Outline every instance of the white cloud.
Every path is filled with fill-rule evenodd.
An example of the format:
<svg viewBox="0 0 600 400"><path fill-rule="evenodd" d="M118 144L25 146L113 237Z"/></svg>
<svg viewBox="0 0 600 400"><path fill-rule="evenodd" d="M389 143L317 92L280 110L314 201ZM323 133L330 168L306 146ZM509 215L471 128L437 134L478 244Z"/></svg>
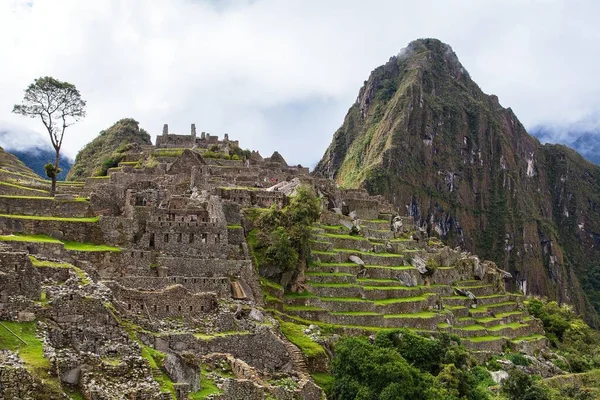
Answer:
<svg viewBox="0 0 600 400"><path fill-rule="evenodd" d="M0 129L10 127L24 133L33 130L44 136L42 124L11 114L12 105L20 101L23 89L36 77L48 75L74 83L88 102L88 118L68 130L64 151L71 157L100 131L122 117L134 117L154 136L168 122L173 132L186 132L193 121L199 130L240 139L242 145L268 154L277 149L292 163L314 164L321 156L371 70L387 61L410 41L420 37L436 37L453 46L460 60L485 92L498 94L503 105L512 107L525 125L568 125L600 114L600 81L596 76L600 53L599 3L591 1L416 1L285 0L227 1L175 0L167 1L137 0L45 0L23 1L0 0Z"/></svg>

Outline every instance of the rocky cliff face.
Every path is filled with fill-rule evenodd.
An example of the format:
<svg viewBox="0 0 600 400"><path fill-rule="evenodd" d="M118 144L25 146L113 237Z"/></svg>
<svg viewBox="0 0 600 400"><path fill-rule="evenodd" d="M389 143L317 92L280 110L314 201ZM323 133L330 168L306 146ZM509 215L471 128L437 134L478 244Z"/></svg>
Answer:
<svg viewBox="0 0 600 400"><path fill-rule="evenodd" d="M121 160L124 153L130 152L137 146L151 144L150 135L144 130L139 128L138 122L130 118L120 120L106 130L101 131L97 137L91 142L86 145L77 155L74 163L67 177L68 180L84 180L86 177L106 175L107 168L116 167Z"/></svg>
<svg viewBox="0 0 600 400"><path fill-rule="evenodd" d="M528 134L510 108L502 108L496 96L483 94L449 46L435 39L422 39L413 42L399 54L371 73L314 173L335 179L341 186L351 188L364 187L372 194L383 194L404 214L413 215L420 224L454 245L459 245L495 262L515 275L515 284L532 293L572 303L596 325L598 321L597 312L600 308L600 221L600 167L586 161L574 151L564 146L544 145Z"/></svg>

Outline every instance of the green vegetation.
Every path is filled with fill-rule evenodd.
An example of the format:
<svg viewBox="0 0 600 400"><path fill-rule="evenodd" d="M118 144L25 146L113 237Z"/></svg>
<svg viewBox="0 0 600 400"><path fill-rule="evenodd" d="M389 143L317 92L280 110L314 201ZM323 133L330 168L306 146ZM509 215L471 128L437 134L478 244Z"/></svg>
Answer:
<svg viewBox="0 0 600 400"><path fill-rule="evenodd" d="M39 260L34 256L29 255L29 257L34 267L66 268L71 269L78 275L82 285L87 285L92 282L87 276L83 270L69 263L63 262L57 262L46 260ZM46 300L46 295L43 291L41 300L43 304Z"/></svg>
<svg viewBox="0 0 600 400"><path fill-rule="evenodd" d="M42 216L16 215L9 214L0 214L0 217L18 219L38 220L43 221L52 221L73 222L92 223L96 223L99 221L99 217L64 217Z"/></svg>
<svg viewBox="0 0 600 400"><path fill-rule="evenodd" d="M407 330L380 331L372 344L366 338L346 337L342 338L335 347L335 357L332 363L332 372L333 378L328 395L335 400L357 399L376 400L409 399L413 400L462 399L484 400L491 398L486 390L491 380L488 373L482 368L473 366L473 362L465 349L455 339L446 334L441 334L436 338L426 338Z"/></svg>
<svg viewBox="0 0 600 400"><path fill-rule="evenodd" d="M556 360L557 365L564 370L577 373L589 371L600 367L600 332L589 327L581 318L576 315L570 306L566 305L559 306L556 302L534 299L529 299L528 304L528 310L534 316L542 320L547 337L555 351L566 358L566 363Z"/></svg>
<svg viewBox="0 0 600 400"><path fill-rule="evenodd" d="M136 153L140 151L140 146L151 144L150 135L144 130L139 128L139 123L131 118L126 118L118 121L107 129L100 132L96 138L85 146L77 155L74 163L67 177L70 181L83 180L88 177L93 176L105 176L109 168L116 167L125 158L125 154L132 152Z"/></svg>
<svg viewBox="0 0 600 400"><path fill-rule="evenodd" d="M150 366L153 371L153 377L155 381L159 384L161 392L166 393L170 393L173 400L177 399L176 398L173 383L162 367L165 358L165 354L145 345L142 345L142 357L146 359Z"/></svg>
<svg viewBox="0 0 600 400"><path fill-rule="evenodd" d="M280 210L275 205L266 212L246 213L248 218L254 217L255 228L248 235L248 242L260 271L271 271L267 277L277 281L287 286L293 277L285 273L290 272L296 273L305 268L309 261L310 253L311 225L319 218L319 202L311 188L300 185L295 196L290 199L290 204ZM284 276L288 278L283 282Z"/></svg>
<svg viewBox="0 0 600 400"><path fill-rule="evenodd" d="M89 199L81 197L74 198L73 200L58 200L53 197L43 196L29 196L7 195L0 195L0 198L24 199L31 200L48 200L60 202L89 202Z"/></svg>
<svg viewBox="0 0 600 400"><path fill-rule="evenodd" d="M16 184L2 181L0 181L0 185L11 187L22 190L26 190L39 193L42 193L46 195L49 194L49 191L40 189L31 188L29 187Z"/></svg>
<svg viewBox="0 0 600 400"><path fill-rule="evenodd" d="M118 252L122 251L121 248L107 245L101 245L89 243L84 243L72 241L61 241L50 236L41 234L33 235L17 234L19 233L11 235L0 235L0 241L17 241L28 242L51 243L63 244L66 250L79 251L105 251Z"/></svg>
<svg viewBox="0 0 600 400"><path fill-rule="evenodd" d="M322 346L315 342L309 337L304 332L305 327L291 322L288 322L278 319L282 332L288 340L300 348L300 349L308 359L321 356L325 356L325 351Z"/></svg>
<svg viewBox="0 0 600 400"><path fill-rule="evenodd" d="M101 251L118 252L122 251L121 248L107 245L100 245L89 243L83 243L71 241L65 241L64 244L65 249L69 250L78 251Z"/></svg>
<svg viewBox="0 0 600 400"><path fill-rule="evenodd" d="M0 349L4 349L16 351L30 373L35 377L45 382L47 386L41 390L50 390L54 392L60 392L60 385L57 379L51 376L49 373L51 365L49 360L44 357L42 341L36 335L36 322L18 322L2 321L0 328ZM26 343L22 342L9 331L13 332L19 337Z"/></svg>

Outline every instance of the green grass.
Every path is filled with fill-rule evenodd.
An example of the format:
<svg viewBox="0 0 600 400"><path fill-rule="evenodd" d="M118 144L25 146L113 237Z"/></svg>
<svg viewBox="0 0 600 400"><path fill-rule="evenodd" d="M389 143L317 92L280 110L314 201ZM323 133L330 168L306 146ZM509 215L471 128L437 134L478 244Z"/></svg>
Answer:
<svg viewBox="0 0 600 400"><path fill-rule="evenodd" d="M411 297L396 298L377 300L374 301L374 304L378 306L382 306L390 304L402 303L411 302L416 302L427 301L429 295L434 295L436 294L430 293L419 296Z"/></svg>
<svg viewBox="0 0 600 400"><path fill-rule="evenodd" d="M166 355L146 345L142 345L142 357L147 360L151 368L155 371L160 371L160 373L158 374L153 373L155 381L159 384L161 392L166 393L170 393L173 400L176 399L174 390L173 383L169 377L166 373L161 367L164 359Z"/></svg>
<svg viewBox="0 0 600 400"><path fill-rule="evenodd" d="M284 306L284 311L324 311L323 309L315 306L300 305L294 306L286 306L288 305Z"/></svg>
<svg viewBox="0 0 600 400"><path fill-rule="evenodd" d="M328 283L310 282L309 280L308 284L313 287L317 287L344 288L359 288L360 286L355 284L345 283Z"/></svg>
<svg viewBox="0 0 600 400"><path fill-rule="evenodd" d="M314 272L310 271L305 273L306 276L311 276L328 277L352 277L355 275L348 273L338 273L318 272Z"/></svg>
<svg viewBox="0 0 600 400"><path fill-rule="evenodd" d="M332 386L334 381L334 377L332 375L325 373L312 373L311 376L317 385L323 389L326 393L330 392Z"/></svg>
<svg viewBox="0 0 600 400"><path fill-rule="evenodd" d="M15 184L6 182L0 181L0 185L5 186L11 187L23 190L27 190L29 191L47 194L49 194L49 191L45 190L32 188Z"/></svg>
<svg viewBox="0 0 600 400"><path fill-rule="evenodd" d="M420 290L425 287L423 286L411 286L413 287L405 286L363 286L364 291L365 290L399 290L416 291Z"/></svg>
<svg viewBox="0 0 600 400"><path fill-rule="evenodd" d="M350 311L348 312L331 312L331 315L346 316L379 316L383 314L381 314L376 312L360 311Z"/></svg>
<svg viewBox="0 0 600 400"><path fill-rule="evenodd" d="M4 214L0 214L0 217L18 219L36 220L47 221L54 221L73 222L92 223L96 223L99 221L99 217L65 217L43 216L36 216L20 215Z"/></svg>
<svg viewBox="0 0 600 400"><path fill-rule="evenodd" d="M325 233L319 236L329 237L330 238L349 239L359 241L367 241L367 239L361 236L357 236L346 234L339 234Z"/></svg>
<svg viewBox="0 0 600 400"><path fill-rule="evenodd" d="M314 263L310 266L313 267L357 267L359 266L355 263L349 262L342 262L338 263L332 262L321 262L319 263ZM315 251L312 252L315 253ZM336 253L331 253L334 254Z"/></svg>
<svg viewBox="0 0 600 400"><path fill-rule="evenodd" d="M367 265L366 268L376 268L380 269L399 270L410 270L415 269L412 265L392 266L385 266L371 265Z"/></svg>
<svg viewBox="0 0 600 400"><path fill-rule="evenodd" d="M382 253L368 252L350 249L348 249L334 248L333 251L339 253L352 253L364 255L378 256L381 257L400 257L403 255L399 254L387 253Z"/></svg>
<svg viewBox="0 0 600 400"><path fill-rule="evenodd" d="M281 285L266 278L262 277L260 279L261 284L264 286L270 287L277 290L281 290L285 289Z"/></svg>
<svg viewBox="0 0 600 400"><path fill-rule="evenodd" d="M26 235L17 233L12 235L4 235L0 236L0 241L14 241L31 242L54 243L62 243L61 241L50 236L42 234L34 235Z"/></svg>
<svg viewBox="0 0 600 400"><path fill-rule="evenodd" d="M63 262L64 263L59 262L55 262L46 260L39 260L35 257L30 255L29 257L34 267L39 267L62 268L68 268L73 270L78 276L83 286L84 285L89 285L92 281L88 278L83 270L69 263ZM45 300L45 292L43 300Z"/></svg>
<svg viewBox="0 0 600 400"><path fill-rule="evenodd" d="M77 197L72 200L57 200L53 197L43 196L29 196L9 195L0 195L0 198L20 199L35 200L44 200L48 201L48 200L60 202L87 202L90 200L89 199L81 197Z"/></svg>
<svg viewBox="0 0 600 400"><path fill-rule="evenodd" d="M67 241L63 242L50 236L41 234L37 235L26 235L16 233L18 234L0 236L0 241L14 241L31 242L64 244L64 248L67 250L82 251L104 251L119 252L122 250L118 247L104 245L100 245L89 243L83 243L72 241Z"/></svg>
<svg viewBox="0 0 600 400"><path fill-rule="evenodd" d="M279 319L282 332L286 337L287 339L300 348L304 355L309 358L325 355L325 351L322 346L310 339L304 332L305 327L291 322L284 321Z"/></svg>
<svg viewBox="0 0 600 400"><path fill-rule="evenodd" d="M372 302L372 301L361 298L343 297L320 297L321 302L322 301L341 302L361 302L363 303L368 302Z"/></svg>
<svg viewBox="0 0 600 400"><path fill-rule="evenodd" d="M242 226L238 224L233 224L231 225L227 225L227 228L230 229L242 229Z"/></svg>
<svg viewBox="0 0 600 400"><path fill-rule="evenodd" d="M49 370L51 366L50 361L44 357L43 348L41 340L36 337L36 322L19 322L1 321L4 326L0 326L0 349L6 349L16 351L26 366L30 373L40 379L44 380L47 385L54 390L59 391L60 387L59 381L49 375ZM8 331L5 327L9 328L13 332L28 344L23 343ZM46 388L40 388L42 391Z"/></svg>
<svg viewBox="0 0 600 400"><path fill-rule="evenodd" d="M81 251L87 251L85 252L95 251L118 252L122 252L121 248L112 246L104 245L100 245L89 243L83 243L71 241L64 242L64 246L66 250Z"/></svg>
<svg viewBox="0 0 600 400"><path fill-rule="evenodd" d="M485 328L483 326L474 324L476 325L462 326L464 327L457 327L457 329L464 331L470 331L485 330Z"/></svg>
<svg viewBox="0 0 600 400"><path fill-rule="evenodd" d="M527 324L523 324L514 322L516 323L504 324L502 324L490 327L487 328L488 331L497 331L501 330L505 328L517 329L528 326Z"/></svg>
<svg viewBox="0 0 600 400"><path fill-rule="evenodd" d="M491 336L487 335L489 336L482 336L465 338L463 339L472 342L488 342L492 341L501 340L505 338L503 337L495 336Z"/></svg>
<svg viewBox="0 0 600 400"><path fill-rule="evenodd" d="M439 315L438 313L426 311L422 311L424 312L415 313L401 314L394 314L384 315L384 318L432 318Z"/></svg>
<svg viewBox="0 0 600 400"><path fill-rule="evenodd" d="M209 378L206 370L202 369L201 372L201 387L202 387L199 391L195 392L189 394L189 400L200 400L204 399L210 395L222 393L222 391L218 388L213 380Z"/></svg>

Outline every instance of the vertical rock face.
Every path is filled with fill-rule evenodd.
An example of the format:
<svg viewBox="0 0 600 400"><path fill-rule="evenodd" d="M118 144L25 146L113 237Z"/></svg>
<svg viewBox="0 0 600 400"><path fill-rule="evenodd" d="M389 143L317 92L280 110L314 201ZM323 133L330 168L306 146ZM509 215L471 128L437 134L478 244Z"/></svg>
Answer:
<svg viewBox="0 0 600 400"><path fill-rule="evenodd" d="M564 146L544 145L528 134L510 108L502 108L496 96L484 94L461 64L450 46L434 39L422 39L413 42L399 54L372 72L315 170L316 174L335 179L341 186L351 188L365 187L371 194L383 194L403 213L414 216L420 224L450 242L493 260L516 277L515 285L526 287L528 292L572 303L595 325L600 307L600 282L593 277L600 273L600 167L586 161L574 151Z"/></svg>

